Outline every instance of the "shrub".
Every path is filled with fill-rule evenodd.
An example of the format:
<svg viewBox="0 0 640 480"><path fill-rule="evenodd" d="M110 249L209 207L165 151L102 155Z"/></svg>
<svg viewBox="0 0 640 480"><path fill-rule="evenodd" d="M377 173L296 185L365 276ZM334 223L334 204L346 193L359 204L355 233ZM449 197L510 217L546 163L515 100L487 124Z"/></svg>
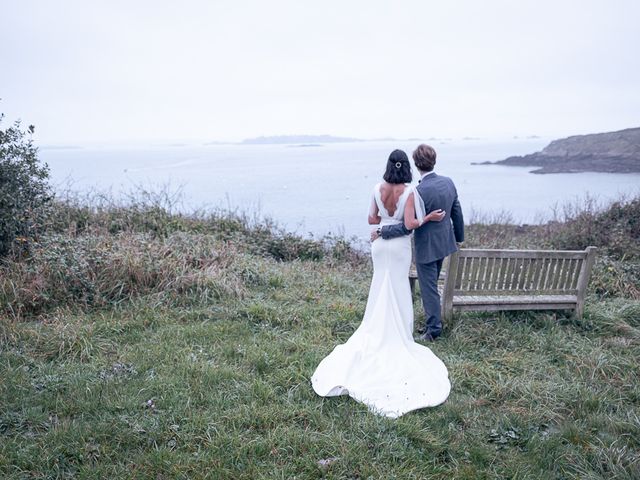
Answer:
<svg viewBox="0 0 640 480"><path fill-rule="evenodd" d="M16 319L32 317L48 313L58 308L77 308L82 311L115 306L119 303L154 294L158 304L211 304L222 297L242 297L245 288L241 276L233 266L238 253L232 246L219 242L209 235L174 233L165 238L139 233L122 233L117 235L84 235L73 237L66 235L45 235L27 257L19 260L7 259L0 269L0 314Z"/></svg>
<svg viewBox="0 0 640 480"><path fill-rule="evenodd" d="M6 130L0 129L0 256L5 256L14 249L23 250L28 249L32 241L37 235L42 226L45 215L45 207L50 199L50 195L48 183L48 169L46 165L39 163L37 156L37 149L33 144L31 137L34 131L34 127L30 125L26 131L22 130L19 120ZM0 113L0 124L5 116Z"/></svg>
<svg viewBox="0 0 640 480"><path fill-rule="evenodd" d="M634 299L640 299L640 263L631 261L625 261L617 260L605 255L597 255L594 267L589 283L590 290L597 294L600 298L607 297L624 297Z"/></svg>
<svg viewBox="0 0 640 480"><path fill-rule="evenodd" d="M88 234L115 235L122 233L142 233L161 238L165 238L176 232L206 234L235 246L240 251L280 261L308 260L313 261L331 260L338 262L360 263L367 257L344 237L331 235L320 238L309 238L287 231L271 219L252 216L242 212L217 210L182 213L176 208L180 193L174 193L166 186L156 191L147 191L138 185L123 198L118 200L107 194L92 192L82 195L68 191L57 195L50 208L51 212L47 226L47 233L75 236Z"/></svg>
<svg viewBox="0 0 640 480"><path fill-rule="evenodd" d="M640 197L636 197L630 200L621 200L612 203L605 208L598 207L592 200L587 199L579 206L565 208L564 217L561 222L553 222L548 225L548 236L550 244L553 248L566 249L583 249L591 245L599 247L602 251L617 259L640 259Z"/></svg>

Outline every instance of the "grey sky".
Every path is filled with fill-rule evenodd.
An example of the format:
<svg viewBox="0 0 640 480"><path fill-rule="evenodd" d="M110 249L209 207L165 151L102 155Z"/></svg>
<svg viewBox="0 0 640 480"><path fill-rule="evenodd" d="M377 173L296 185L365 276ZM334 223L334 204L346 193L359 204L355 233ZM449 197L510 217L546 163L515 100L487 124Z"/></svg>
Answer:
<svg viewBox="0 0 640 480"><path fill-rule="evenodd" d="M142 1L0 0L0 112L36 125L40 143L71 143L135 140L234 140L257 135L322 133L363 137L500 136L533 134L555 136L613 130L640 125L640 3L636 0L592 0L338 1L224 0Z"/></svg>

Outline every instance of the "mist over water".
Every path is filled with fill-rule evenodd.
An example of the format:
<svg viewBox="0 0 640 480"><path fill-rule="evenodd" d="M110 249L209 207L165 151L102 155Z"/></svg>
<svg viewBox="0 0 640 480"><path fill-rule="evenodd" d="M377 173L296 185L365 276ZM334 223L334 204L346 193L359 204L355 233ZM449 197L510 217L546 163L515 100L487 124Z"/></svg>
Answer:
<svg viewBox="0 0 640 480"><path fill-rule="evenodd" d="M373 185L380 182L389 153L396 148L404 149L410 157L418 142L356 142L314 146L282 145L193 145L68 148L41 148L40 158L49 164L53 183L61 188L67 183L76 191L110 190L116 197L138 185L157 190L166 185L176 190L182 187L184 195L183 208L188 211L198 208L229 208L271 217L289 230L304 234L322 235L334 232L365 239L371 229L366 220ZM430 142L439 153L435 172L451 177L456 184L466 220L508 212L516 223L538 223L552 218L554 207L584 198L588 194L603 202L640 192L640 175L593 173L538 175L527 173L534 168L471 165L472 162L495 161L540 150L548 143L549 138L505 141L467 140Z"/></svg>

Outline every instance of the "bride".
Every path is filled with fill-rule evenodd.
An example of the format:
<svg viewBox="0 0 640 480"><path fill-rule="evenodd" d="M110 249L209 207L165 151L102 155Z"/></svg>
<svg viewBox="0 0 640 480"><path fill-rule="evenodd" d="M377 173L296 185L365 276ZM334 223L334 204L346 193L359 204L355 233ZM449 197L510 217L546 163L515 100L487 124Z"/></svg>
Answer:
<svg viewBox="0 0 640 480"><path fill-rule="evenodd" d="M368 406L375 413L394 418L416 409L440 405L448 396L451 388L445 364L428 348L413 341L414 314L408 276L411 260L411 235L387 240L380 239L373 242L371 249L374 270L367 303L362 323L345 344L339 345L319 364L312 377L312 386L319 396L334 396L346 394ZM412 231L426 221L441 221L445 214L437 210L425 215L421 208L419 195L408 184L412 179L410 163L404 151L394 150L389 157L382 183L375 185L368 222L382 226L403 222Z"/></svg>

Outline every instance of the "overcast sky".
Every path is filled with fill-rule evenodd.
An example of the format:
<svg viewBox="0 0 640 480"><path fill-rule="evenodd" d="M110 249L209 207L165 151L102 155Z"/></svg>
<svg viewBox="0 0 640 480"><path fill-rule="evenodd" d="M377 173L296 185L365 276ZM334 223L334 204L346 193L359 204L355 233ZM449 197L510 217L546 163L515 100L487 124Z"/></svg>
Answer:
<svg viewBox="0 0 640 480"><path fill-rule="evenodd" d="M0 0L0 112L36 125L37 140L42 143L195 140L233 140L262 135L293 134L329 134L370 138L386 136L400 137L465 136L495 137L533 134L556 137L640 126L640 0L526 0L388 1L218 0L144 1Z"/></svg>

